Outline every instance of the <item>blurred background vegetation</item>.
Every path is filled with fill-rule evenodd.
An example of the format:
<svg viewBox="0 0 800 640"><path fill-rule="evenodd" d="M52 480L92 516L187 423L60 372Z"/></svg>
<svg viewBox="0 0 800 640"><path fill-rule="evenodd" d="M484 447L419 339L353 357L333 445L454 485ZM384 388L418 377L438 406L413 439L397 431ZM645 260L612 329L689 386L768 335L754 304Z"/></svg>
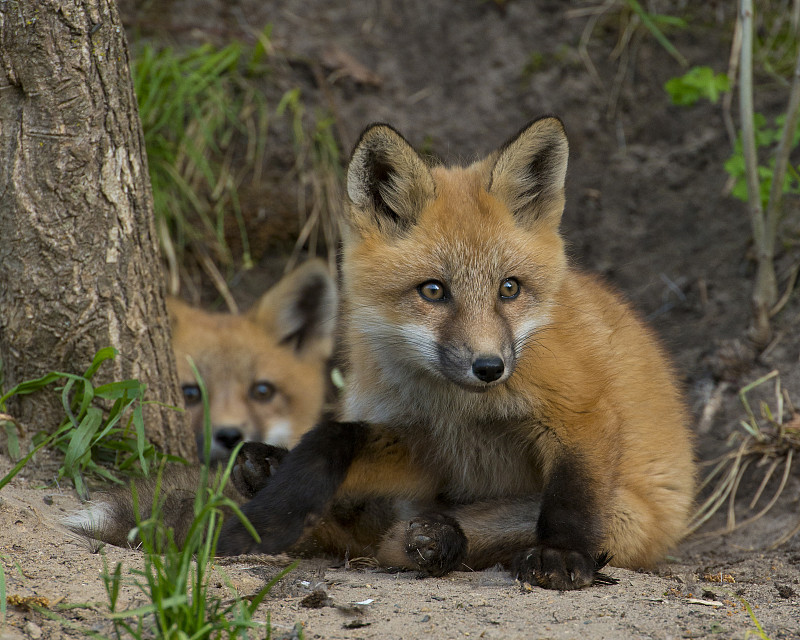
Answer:
<svg viewBox="0 0 800 640"><path fill-rule="evenodd" d="M388 52L376 52L374 60L363 56L371 48L369 35L355 45L353 32L339 38L334 24L329 43L320 42L319 29L306 37L316 46L291 48L284 35L275 47L272 22L255 29L249 15L278 14L285 34L320 12L315 2L307 5L308 19L290 2L274 2L258 9L245 0L226 8L211 1L208 13L186 13L202 3L155 0L136 2L120 2L131 37L134 81L144 128L159 232L171 293L237 309L231 288L265 257L276 257L289 268L304 254L335 255L343 166L354 132L380 114L354 122L351 109L337 108L337 103L357 103L361 94L375 99L385 79L373 69ZM741 20L736 3L709 3L703 7L683 1L607 0L603 2L542 3L538 13L570 28L571 39L518 52L523 62L517 70L521 91L555 68L585 75L584 86L604 99L603 122L615 127L618 146L626 145L625 111L632 108L630 95L642 91L644 59L665 79L659 100L685 108L687 121L702 101L715 105L730 145L728 156L719 166L720 174L727 173L726 193L747 203L746 161L742 146L737 98L741 51ZM798 58L798 2L791 0L761 1L754 16L752 55L757 99L769 112L754 114L759 199L766 212L775 166L775 155L791 106L787 103ZM516 11L536 15L513 0L485 2L474 1L455 8L434 2L431 22L450 22L461 28L488 14L500 22ZM350 2L331 4L368 21L345 26L367 29L369 19L403 22L408 13L383 12L379 6L354 11ZM794 159L782 174L782 194L796 195L800 190L796 153L800 130L795 129L788 152ZM430 60L430 67L410 71L433 79L458 67L458 60ZM422 130L421 151L445 155L436 131ZM795 243L797 223L783 223L776 229L785 245ZM393 95L386 95L386 111L391 111ZM515 120L503 135L522 124ZM705 49L697 39L709 39Z"/></svg>
<svg viewBox="0 0 800 640"><path fill-rule="evenodd" d="M256 235L256 260L268 250L282 251L295 242L289 262L293 263L304 248L312 254L326 254L328 246L336 246L335 221L339 202L338 185L341 174L340 151L332 132L332 118L323 112L308 116L300 89L287 89L276 103L268 100L261 86L271 78L269 27L255 34L255 44L247 45L237 41L219 47L209 43L177 49L147 41L134 43L132 72L145 138L159 236L167 271L170 294L178 294L182 283L196 298L203 279L211 284L232 311L238 307L227 286L236 275L255 266L250 234ZM290 132L293 161L284 180L296 180L296 211L277 220L267 220L266 203L253 202L252 194L266 178L265 165L268 147L285 143L285 139L275 134L275 128ZM254 229L263 224L267 231Z"/></svg>

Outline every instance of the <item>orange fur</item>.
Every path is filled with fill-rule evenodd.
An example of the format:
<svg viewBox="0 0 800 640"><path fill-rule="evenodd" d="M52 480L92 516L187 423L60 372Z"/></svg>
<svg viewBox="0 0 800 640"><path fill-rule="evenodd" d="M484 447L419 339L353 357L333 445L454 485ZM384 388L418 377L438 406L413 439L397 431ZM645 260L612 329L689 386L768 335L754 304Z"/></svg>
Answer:
<svg viewBox="0 0 800 640"><path fill-rule="evenodd" d="M692 503L695 477L689 422L671 365L654 337L628 305L600 281L568 265L558 228L564 204L566 139L559 121L547 117L532 124L498 152L466 168L427 168L407 143L386 125L367 129L354 153L348 181L351 204L343 258L344 337L349 367L343 418L382 425L407 445L414 468L406 473L426 475L415 496L422 506L442 494L450 504L471 506L447 508L462 526L470 546L466 564L476 569L506 557L491 544L523 547L535 544L535 516L523 500L541 494L559 461L572 458L588 478L585 489L601 531L600 548L611 553L615 565L634 568L653 565L682 537ZM500 380L477 380L468 366L481 354L500 355L507 366ZM383 540L383 562L403 565L404 523L399 523ZM444 285L450 297L445 302L426 300L418 287L430 280ZM521 284L518 298L500 300L497 290L508 277ZM398 488L415 484L400 470L389 474ZM360 483L352 472L340 495L356 494ZM492 500L504 504L494 518ZM380 468L383 463L379 452L371 462ZM369 495L368 482L359 489Z"/></svg>
<svg viewBox="0 0 800 640"><path fill-rule="evenodd" d="M210 418L214 435L211 450L213 459L225 459L238 439L263 442L286 447L293 446L302 434L313 426L321 414L326 393L327 362L331 354L337 299L334 282L322 260L312 260L286 276L263 296L247 314L210 313L190 306L177 299L168 300L178 372L194 433L201 444L203 431L203 406L190 360L194 363L208 391Z"/></svg>

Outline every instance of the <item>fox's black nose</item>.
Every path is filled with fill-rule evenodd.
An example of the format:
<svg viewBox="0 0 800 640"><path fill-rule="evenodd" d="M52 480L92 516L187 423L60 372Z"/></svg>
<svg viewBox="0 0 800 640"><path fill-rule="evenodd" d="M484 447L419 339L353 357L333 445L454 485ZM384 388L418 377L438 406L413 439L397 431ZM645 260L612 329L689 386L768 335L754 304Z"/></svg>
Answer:
<svg viewBox="0 0 800 640"><path fill-rule="evenodd" d="M219 444L228 449L233 449L237 443L243 439L242 431L236 427L221 427L215 431L214 438Z"/></svg>
<svg viewBox="0 0 800 640"><path fill-rule="evenodd" d="M501 377L504 371L504 362L500 357L494 356L479 357L472 363L472 370L475 376L480 380L487 383L493 382Z"/></svg>

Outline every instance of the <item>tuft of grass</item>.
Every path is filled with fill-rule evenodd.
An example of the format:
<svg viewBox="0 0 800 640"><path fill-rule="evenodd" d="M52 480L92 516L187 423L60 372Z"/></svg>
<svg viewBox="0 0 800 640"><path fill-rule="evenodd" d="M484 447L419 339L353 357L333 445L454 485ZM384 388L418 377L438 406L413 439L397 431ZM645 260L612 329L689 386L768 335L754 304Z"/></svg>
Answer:
<svg viewBox="0 0 800 640"><path fill-rule="evenodd" d="M343 200L341 188L344 176L341 154L334 131L336 121L331 115L317 114L311 121L310 128L306 121L305 108L299 88L286 92L277 108L277 115L290 117L295 151L295 173L298 179L298 211L300 231L291 256L285 267L286 273L295 267L304 249L311 255L327 254L332 261L339 241L339 229L338 224L343 212Z"/></svg>
<svg viewBox="0 0 800 640"><path fill-rule="evenodd" d="M145 44L134 47L132 71L147 152L158 234L168 273L168 290L175 295L184 276L202 269L233 312L237 308L227 284L239 268L249 269L254 263L246 226L247 213L240 200L240 188L248 181L256 184L262 180L267 148L276 137L269 132L273 119L287 118L294 144L299 236L287 269L291 268L304 249L311 255L334 254L338 239L338 216L341 206L340 186L343 174L339 148L334 135L334 119L326 113L308 115L299 88L288 89L277 105L269 105L262 90L279 61L272 56L269 26L257 35L257 45L250 47L235 42L219 49L208 44L182 51ZM231 234L238 235L238 243L231 242ZM241 253L231 247L240 243Z"/></svg>
<svg viewBox="0 0 800 640"><path fill-rule="evenodd" d="M122 483L109 467L128 473L137 469L146 475L153 464L162 458L179 461L176 457L166 456L155 449L145 436L142 409L146 387L137 380L128 380L95 386L92 380L104 362L114 359L119 352L109 347L98 351L89 367L83 375L60 372L51 372L40 378L20 383L0 398L0 412L6 411L6 403L11 396L30 394L56 383L64 384L55 389L60 395L66 418L53 434L40 433L33 437L33 446L0 481L0 489L10 482L37 452L47 445L60 451L65 455L58 473L59 479L65 477L71 480L82 500L89 499L84 476L88 472L111 482ZM9 451L19 457L19 426L12 420L5 420L9 443Z"/></svg>
<svg viewBox="0 0 800 640"><path fill-rule="evenodd" d="M145 596L147 604L133 609L120 609L118 600L123 579L122 563L118 563L110 573L106 564L102 576L109 601L109 617L119 638L122 631L136 638L148 637L152 633L164 638L247 638L251 632L260 638L269 633L269 622L254 621L255 611L273 586L295 567L296 563L287 567L261 588L255 595L246 597L236 593L230 581L226 579L229 588L234 591L234 598L225 601L210 592L211 568L222 523L222 513L235 514L256 535L234 502L223 495L223 488L229 477L233 458L225 470L211 479L204 471L201 486L195 502L195 515L183 547L177 546L169 529L165 529L160 511L157 507L150 518L140 522L132 533L142 540L141 549L144 553L144 568L130 570L135 587Z"/></svg>
<svg viewBox="0 0 800 640"><path fill-rule="evenodd" d="M681 17L646 11L637 0L606 0L597 4L569 10L565 13L569 17L588 18L581 36L577 49L587 71L598 88L608 94L610 115L615 111L622 85L631 65L631 58L635 53L635 44L646 34L655 39L662 48L684 68L688 66L688 62L672 43L664 32L669 29L685 29L688 23ZM588 50L590 42L597 27L601 20L616 23L619 36L610 58L618 61L616 76L609 91L600 76Z"/></svg>
<svg viewBox="0 0 800 640"><path fill-rule="evenodd" d="M264 623L253 620L254 613L272 587L296 566L296 562L283 570L254 595L246 598L237 593L231 601L225 601L209 592L210 571L222 524L223 513L240 518L252 535L258 540L257 534L235 503L224 495L224 488L229 479L238 448L232 454L226 467L212 476L209 469L211 430L206 389L198 371L194 369L204 403L205 463L201 468L201 479L194 505L194 518L182 547L176 544L171 529L165 528L158 495L163 464L157 478L157 488L151 516L140 522L130 535L141 539L144 553L144 568L131 570L134 585L146 596L148 604L129 610L119 610L118 601L122 579L122 564L118 562L111 573L106 566L102 577L109 600L109 615L118 638L122 630L136 638L147 637L154 625L159 638L246 638L251 633L270 636L269 620Z"/></svg>
<svg viewBox="0 0 800 640"><path fill-rule="evenodd" d="M636 0L626 0L626 3L631 12L640 20L642 25L648 30L653 38L683 67L689 66L686 59L663 33L662 28L667 27L675 27L683 29L687 27L687 22L681 18L669 15L652 13L644 10L640 3Z"/></svg>
<svg viewBox="0 0 800 640"><path fill-rule="evenodd" d="M238 188L247 177L257 182L261 177L270 116L268 106L256 82L270 71L264 61L269 45L270 28L266 27L258 36L257 45L249 49L236 42L220 49L207 44L183 52L146 43L135 48L132 64L132 75L142 123L152 186L157 227L169 271L171 293L177 293L180 265L185 264L187 253L193 252L215 282L221 278L214 265L230 270L234 264L234 258L225 234L233 227L239 232L242 248L241 262L244 269L252 266L249 243L238 195Z"/></svg>
<svg viewBox="0 0 800 640"><path fill-rule="evenodd" d="M798 38L798 20L800 20L800 9L796 3L792 2L792 8L788 11L785 3L772 0L761 0L756 6L756 29L754 33L753 53L755 61L774 82L785 87L789 86L796 59L800 51L800 38Z"/></svg>
<svg viewBox="0 0 800 640"><path fill-rule="evenodd" d="M775 504L785 488L796 459L800 453L800 415L792 404L788 394L781 386L779 372L775 370L742 388L738 393L748 419L741 421L742 430L732 434L732 442L739 441L738 447L709 463L714 465L712 470L703 481L700 491L717 478L713 491L698 509L689 524L689 532L695 531L706 522L727 503L727 522L724 528L703 535L714 536L731 532L754 522L765 515ZM736 514L736 503L740 484L745 474L752 467L760 471L761 481L744 514ZM757 418L751 407L748 396L751 391L774 380L774 411L766 401L760 404L761 419ZM763 507L755 511L771 478L776 477L777 471L781 480L772 496ZM784 543L800 531L800 522L795 527L781 534L769 547L774 548Z"/></svg>
<svg viewBox="0 0 800 640"><path fill-rule="evenodd" d="M222 525L222 516L238 517L257 540L257 534L236 503L224 495L237 451L231 457L226 467L212 474L209 469L211 430L207 393L201 377L192 363L204 403L205 464L200 467L200 480L194 504L194 517L183 545L178 548L171 529L165 527L159 497L161 479L166 463L178 460L155 453L152 457L147 454L149 445L139 440L144 386L133 380L94 387L91 381L103 362L116 356L114 349L102 349L83 376L54 372L37 380L22 383L0 398L0 410L11 395L31 393L57 381L67 380L60 390L68 418L59 430L39 442L0 483L0 488L9 482L40 448L54 444L65 453L62 474L71 477L79 490L86 490L81 474L91 470L109 479L117 479L97 463L98 451L109 451L116 456L117 468L129 469L131 460L136 459L146 471L157 462L156 492L150 517L139 521L130 536L139 538L144 556L143 569L130 569L133 585L145 596L147 604L131 609L121 609L119 598L124 581L123 564L118 562L111 572L105 560L102 577L108 600L107 618L113 627L114 637L185 639L271 637L269 617L264 623L254 619L255 612L273 586L296 566L296 562L280 572L255 594L244 596L236 592L230 580L225 579L235 597L224 601L210 591L211 568ZM86 636L106 640L106 636L60 615L42 604L30 603L31 607L42 615ZM0 563L0 625L6 620L6 586L4 569ZM92 402L97 399L114 402L105 419ZM124 427L118 427L129 409L132 413ZM137 437L128 433L133 428Z"/></svg>

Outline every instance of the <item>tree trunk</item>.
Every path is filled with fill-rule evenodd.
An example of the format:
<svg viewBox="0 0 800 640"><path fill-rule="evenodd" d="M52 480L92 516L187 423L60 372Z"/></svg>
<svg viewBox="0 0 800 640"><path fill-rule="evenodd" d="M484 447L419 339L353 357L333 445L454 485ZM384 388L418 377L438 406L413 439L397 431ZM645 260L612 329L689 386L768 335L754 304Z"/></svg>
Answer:
<svg viewBox="0 0 800 640"><path fill-rule="evenodd" d="M143 139L130 73L126 41L114 0L5 0L0 6L0 346L5 389L53 370L83 374L99 347L113 346L121 352L115 361L100 368L101 381L136 378L148 385L148 398L180 407L180 397L164 300L164 283L154 227L152 200ZM188 457L195 454L182 413L152 405L144 409L149 438L163 449ZM11 411L23 425L50 430L63 419L63 410L53 392L15 398Z"/></svg>

